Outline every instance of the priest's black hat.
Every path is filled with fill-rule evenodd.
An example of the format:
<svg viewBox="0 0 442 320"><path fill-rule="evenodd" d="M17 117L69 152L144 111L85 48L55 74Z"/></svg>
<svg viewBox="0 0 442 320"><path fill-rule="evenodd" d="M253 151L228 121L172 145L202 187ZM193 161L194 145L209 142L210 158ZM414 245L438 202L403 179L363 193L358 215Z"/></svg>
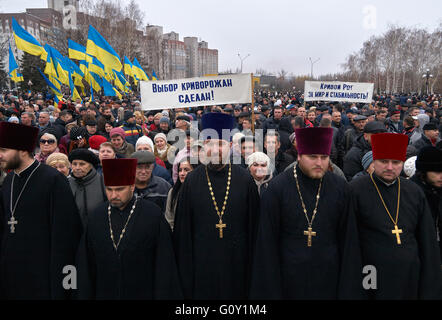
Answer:
<svg viewBox="0 0 442 320"><path fill-rule="evenodd" d="M425 172L431 171L438 172L442 172L442 150L439 149L433 146L427 146L422 148L419 153L416 160L416 168L418 171Z"/></svg>
<svg viewBox="0 0 442 320"><path fill-rule="evenodd" d="M0 147L3 148L33 152L35 149L38 139L39 129L35 127L19 124L7 122L0 122Z"/></svg>

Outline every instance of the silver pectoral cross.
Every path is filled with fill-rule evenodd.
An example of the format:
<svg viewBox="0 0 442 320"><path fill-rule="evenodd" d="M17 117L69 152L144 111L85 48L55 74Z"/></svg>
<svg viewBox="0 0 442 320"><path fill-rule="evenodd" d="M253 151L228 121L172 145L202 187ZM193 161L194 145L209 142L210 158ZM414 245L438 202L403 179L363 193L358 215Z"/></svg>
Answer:
<svg viewBox="0 0 442 320"><path fill-rule="evenodd" d="M17 219L16 221L13 215L9 221L8 220L8 225L10 225L10 231L11 233L15 233L15 225L19 223L18 222Z"/></svg>

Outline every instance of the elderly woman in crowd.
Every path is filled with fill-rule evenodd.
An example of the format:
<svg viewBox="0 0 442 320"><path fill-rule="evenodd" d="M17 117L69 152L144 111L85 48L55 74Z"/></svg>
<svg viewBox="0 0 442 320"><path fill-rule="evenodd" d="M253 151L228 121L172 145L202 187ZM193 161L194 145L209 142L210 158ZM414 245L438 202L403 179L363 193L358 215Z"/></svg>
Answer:
<svg viewBox="0 0 442 320"><path fill-rule="evenodd" d="M174 225L174 221L177 204L182 184L183 184L188 174L195 169L197 165L192 165L190 158L184 158L179 162L178 167L178 177L177 181L173 187L169 191L166 204L165 217L171 228L173 231Z"/></svg>
<svg viewBox="0 0 442 320"><path fill-rule="evenodd" d="M60 172L65 176L68 177L70 174L70 170L71 166L67 155L64 154L59 152L53 152L46 160L46 164L56 169Z"/></svg>
<svg viewBox="0 0 442 320"><path fill-rule="evenodd" d="M59 152L59 150L57 144L57 140L55 136L50 133L46 133L41 136L39 143L40 151L40 152L35 155L35 159L41 163L45 163L47 158L53 153L55 152Z"/></svg>
<svg viewBox="0 0 442 320"><path fill-rule="evenodd" d="M155 135L154 142L155 144L154 149L154 153L156 157L163 161L166 167L166 169L171 170L172 166L171 162L175 154L176 148L167 143L167 138L165 134L163 133L159 133ZM170 157L171 161L167 161Z"/></svg>
<svg viewBox="0 0 442 320"><path fill-rule="evenodd" d="M111 142L115 149L117 153L117 157L122 158L129 158L131 154L135 151L133 145L129 143L125 140L126 136L124 131L122 128L118 127L117 128L113 128L110 133Z"/></svg>
<svg viewBox="0 0 442 320"><path fill-rule="evenodd" d="M269 182L272 178L272 171L273 171L270 167L270 158L264 153L260 152L256 152L248 156L246 160L247 166L248 164L248 169L253 177L258 189L260 196L264 190L266 190Z"/></svg>
<svg viewBox="0 0 442 320"><path fill-rule="evenodd" d="M165 164L159 157L155 156L155 160L154 167L152 174L155 176L158 176L164 179L172 185L173 185L173 181L171 178L170 172L166 169L166 165ZM138 138L135 148L135 151L149 151L153 153L154 153L154 145L152 141L149 137L145 136L141 136L143 137Z"/></svg>

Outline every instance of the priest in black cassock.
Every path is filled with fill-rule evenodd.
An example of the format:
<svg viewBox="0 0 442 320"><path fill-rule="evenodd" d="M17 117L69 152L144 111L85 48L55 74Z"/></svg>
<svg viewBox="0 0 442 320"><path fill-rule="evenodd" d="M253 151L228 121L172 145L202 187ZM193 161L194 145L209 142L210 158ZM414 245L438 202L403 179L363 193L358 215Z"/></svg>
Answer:
<svg viewBox="0 0 442 320"><path fill-rule="evenodd" d="M402 134L388 133L372 135L372 142L374 170L373 174L362 177L351 182L352 200L352 210L356 216L359 230L363 264L372 266L376 268L376 285L367 291L372 299L440 299L441 279L440 255L431 211L423 192L415 183L400 176L406 156L408 137Z"/></svg>
<svg viewBox="0 0 442 320"><path fill-rule="evenodd" d="M287 170L272 180L262 197L260 218L254 258L251 291L251 299L358 299L363 298L361 259L355 217L349 211L349 187L344 179L328 171L333 133L332 128L305 128L296 130L296 138L298 154L298 162L293 170Z"/></svg>
<svg viewBox="0 0 442 320"><path fill-rule="evenodd" d="M244 169L237 165L229 163L231 143L231 131L234 126L234 118L228 114L216 113L208 113L202 116L202 137L204 141L205 165L200 165L187 176L182 188L177 207L174 230L174 244L180 276L185 298L190 299L247 299L249 289L253 239L259 207L259 196L256 185L251 175Z"/></svg>
<svg viewBox="0 0 442 320"><path fill-rule="evenodd" d="M63 286L63 280L66 275L63 271L64 267L75 265L75 257L82 231L81 220L73 196L66 178L54 168L35 161L32 154L36 146L39 129L15 123L0 122L0 164L3 169L12 170L7 176L3 184L2 193L1 239L0 264L0 298L5 299L66 299L70 297L71 291Z"/></svg>
<svg viewBox="0 0 442 320"><path fill-rule="evenodd" d="M173 248L170 228L160 208L154 203L146 199L138 198L134 195L137 159L108 159L102 161L104 181L108 200L101 205L89 216L86 231L82 238L78 254L78 298L83 299L115 300L132 299L141 300L160 299L181 299L182 297Z"/></svg>

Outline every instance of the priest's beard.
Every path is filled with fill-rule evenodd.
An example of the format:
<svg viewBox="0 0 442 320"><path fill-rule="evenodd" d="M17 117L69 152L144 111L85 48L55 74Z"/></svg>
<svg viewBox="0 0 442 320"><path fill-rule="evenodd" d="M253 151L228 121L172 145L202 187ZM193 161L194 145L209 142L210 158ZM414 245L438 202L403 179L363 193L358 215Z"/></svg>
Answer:
<svg viewBox="0 0 442 320"><path fill-rule="evenodd" d="M298 162L298 165L302 172L310 178L313 179L320 179L324 176L328 169L328 162L322 166L304 164L302 160Z"/></svg>
<svg viewBox="0 0 442 320"><path fill-rule="evenodd" d="M16 154L10 160L6 161L2 161L1 164L2 169L7 170L15 170L19 168L22 164L22 162L19 156L18 152L16 152Z"/></svg>
<svg viewBox="0 0 442 320"><path fill-rule="evenodd" d="M133 195L133 192L131 191L126 192L124 194L119 197L118 196L110 199L109 200L110 205L114 208L116 208L120 210L120 211L124 210L129 203L132 199Z"/></svg>
<svg viewBox="0 0 442 320"><path fill-rule="evenodd" d="M210 170L219 171L225 167L227 165L223 163L217 164L209 163L207 166Z"/></svg>

